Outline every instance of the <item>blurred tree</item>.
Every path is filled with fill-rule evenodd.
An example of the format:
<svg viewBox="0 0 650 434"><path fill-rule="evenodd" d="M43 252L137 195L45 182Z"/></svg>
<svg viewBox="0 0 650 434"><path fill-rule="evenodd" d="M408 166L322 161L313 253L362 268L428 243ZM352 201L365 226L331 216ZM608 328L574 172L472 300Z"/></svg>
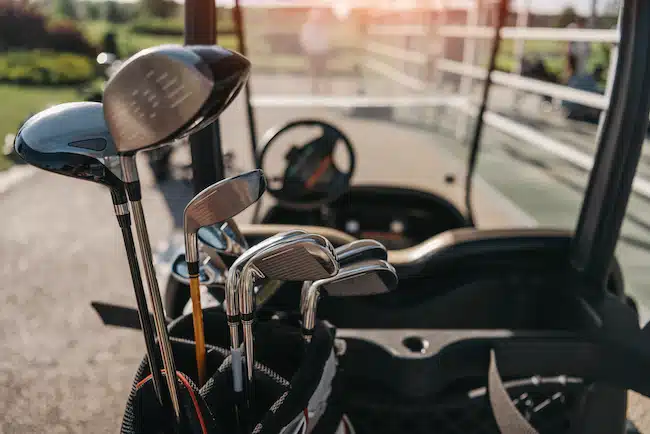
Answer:
<svg viewBox="0 0 650 434"><path fill-rule="evenodd" d="M565 27L574 22L578 19L578 15L574 8L570 6L566 6L562 11L557 18L557 22L556 26L561 28Z"/></svg>
<svg viewBox="0 0 650 434"><path fill-rule="evenodd" d="M55 7L55 14L67 18L74 19L78 19L78 13L77 6L74 0L57 0Z"/></svg>
<svg viewBox="0 0 650 434"><path fill-rule="evenodd" d="M107 0L104 4L104 18L108 21L112 23L120 23L126 20L120 6L117 1L113 0Z"/></svg>
<svg viewBox="0 0 650 434"><path fill-rule="evenodd" d="M92 20L100 20L102 17L102 12L100 4L96 2L92 1L86 1L84 5L85 7L85 18Z"/></svg>
<svg viewBox="0 0 650 434"><path fill-rule="evenodd" d="M122 19L120 12L120 6L115 1L109 0L104 3L104 18L110 23L119 23Z"/></svg>
<svg viewBox="0 0 650 434"><path fill-rule="evenodd" d="M169 18L175 15L177 9L177 5L174 1L170 0L141 0L142 11L147 15L158 18Z"/></svg>

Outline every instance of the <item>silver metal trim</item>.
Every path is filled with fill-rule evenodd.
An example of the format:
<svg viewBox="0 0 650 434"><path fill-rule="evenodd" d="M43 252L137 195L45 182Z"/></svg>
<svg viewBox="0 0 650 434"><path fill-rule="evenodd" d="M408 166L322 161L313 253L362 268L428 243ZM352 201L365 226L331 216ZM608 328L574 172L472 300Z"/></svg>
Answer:
<svg viewBox="0 0 650 434"><path fill-rule="evenodd" d="M140 201L133 201L131 203L142 260L144 264L149 293L153 306L154 322L159 340L163 364L166 371L165 377L170 393L171 400L177 419L180 417L180 407L176 375L176 369L166 322L164 310L157 279L154 268L150 243L142 206Z"/></svg>
<svg viewBox="0 0 650 434"><path fill-rule="evenodd" d="M185 249L186 259L187 263L198 262L199 260L198 237L196 232L185 232Z"/></svg>
<svg viewBox="0 0 650 434"><path fill-rule="evenodd" d="M129 215L130 213L129 207L127 203L122 203L124 204L118 204L116 205L114 204L115 215L120 216Z"/></svg>
<svg viewBox="0 0 650 434"><path fill-rule="evenodd" d="M320 288L329 283L351 279L370 273L387 270L395 274L394 268L385 261L379 260L369 260L349 265L340 269L336 275L327 278L314 281L309 288L306 295L303 316L303 326L305 330L313 330L315 325L317 306L320 296Z"/></svg>
<svg viewBox="0 0 650 434"><path fill-rule="evenodd" d="M548 336L565 337L576 336L568 332L556 331L547 332L529 331L517 331L505 329L485 330L460 330L438 329L336 329L336 339L355 339L370 342L382 348L393 357L404 359L425 359L433 357L446 347L462 340L477 338L507 338L516 336L525 337L541 337ZM404 343L405 339L414 337L421 339L429 344L425 351L415 352L408 349Z"/></svg>
<svg viewBox="0 0 650 434"><path fill-rule="evenodd" d="M129 183L138 181L139 179L135 158L135 155L120 155L120 161L122 168L122 174L124 182L128 184Z"/></svg>

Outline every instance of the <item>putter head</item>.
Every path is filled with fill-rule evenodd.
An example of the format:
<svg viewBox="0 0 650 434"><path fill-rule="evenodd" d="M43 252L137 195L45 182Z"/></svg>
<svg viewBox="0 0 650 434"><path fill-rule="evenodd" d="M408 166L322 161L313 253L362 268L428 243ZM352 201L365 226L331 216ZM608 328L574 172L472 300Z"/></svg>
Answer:
<svg viewBox="0 0 650 434"><path fill-rule="evenodd" d="M123 189L123 181L119 158L112 138L104 119L102 104L95 102L77 102L60 104L44 110L28 119L20 129L15 139L14 147L17 154L30 165L55 173L104 184L114 189Z"/></svg>
<svg viewBox="0 0 650 434"><path fill-rule="evenodd" d="M219 283L223 283L224 277L221 273L208 262L201 264L199 274L200 284L207 286L211 286ZM185 258L185 254L179 253L172 263L171 270L171 275L178 281L189 286L190 280L189 272Z"/></svg>
<svg viewBox="0 0 650 434"><path fill-rule="evenodd" d="M197 236L199 241L202 245L202 249L211 256L218 255L225 255L235 257L239 256L248 249L248 245L246 241L239 232L232 229L233 220L230 219L220 226L215 225L203 227L198 230Z"/></svg>
<svg viewBox="0 0 650 434"><path fill-rule="evenodd" d="M335 249L339 262L342 267L360 261L375 259L383 260L387 260L387 252L384 245L375 240L369 239L363 239L350 242Z"/></svg>
<svg viewBox="0 0 650 434"><path fill-rule="evenodd" d="M141 51L122 64L119 70L108 80L104 90L104 106L106 121L115 139L117 150L121 153L128 154L155 147L192 133L212 122L230 103L246 81L250 71L250 62L239 54L216 46L194 47L184 47L180 45L162 45Z"/></svg>
<svg viewBox="0 0 650 434"><path fill-rule="evenodd" d="M266 183L261 170L254 170L243 174L220 181L208 187L199 193L189 202L184 211L184 221L185 243L187 260L191 262L198 261L197 231L202 227L214 225L224 221L238 214L257 201L265 191Z"/></svg>

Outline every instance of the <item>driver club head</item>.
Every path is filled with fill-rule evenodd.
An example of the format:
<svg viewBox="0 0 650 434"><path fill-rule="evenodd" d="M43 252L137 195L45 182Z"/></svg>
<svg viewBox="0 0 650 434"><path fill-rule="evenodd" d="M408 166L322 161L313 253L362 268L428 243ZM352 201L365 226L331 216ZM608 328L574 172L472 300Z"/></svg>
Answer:
<svg viewBox="0 0 650 434"><path fill-rule="evenodd" d="M305 338L309 341L309 331L313 330L315 322L318 301L323 291L330 296L342 297L372 295L386 293L397 288L398 278L394 267L384 260L368 260L355 263L341 268L337 275L312 282L307 292L303 322L303 327L306 333Z"/></svg>
<svg viewBox="0 0 650 434"><path fill-rule="evenodd" d="M44 170L75 178L91 181L105 185L113 189L123 189L122 173L116 148L104 118L102 104L95 102L76 102L56 105L40 112L27 120L18 133L15 139L15 151L27 163Z"/></svg>
<svg viewBox="0 0 650 434"><path fill-rule="evenodd" d="M197 236L203 250L211 256L222 255L226 255L232 257L238 257L248 249L248 244L237 228L233 229L236 225L234 220L230 219L221 225L215 225L203 227L198 230Z"/></svg>
<svg viewBox="0 0 650 434"><path fill-rule="evenodd" d="M224 281L224 277L220 270L216 269L210 262L206 261L200 265L199 272L199 280L201 285L210 286L223 283ZM184 253L179 253L172 263L171 270L171 275L178 281L186 285L190 285L190 277Z"/></svg>
<svg viewBox="0 0 650 434"><path fill-rule="evenodd" d="M105 86L103 101L106 121L115 140L118 152L128 154L158 146L192 133L212 122L232 101L241 89L250 74L250 62L240 54L215 46L200 46L162 45L141 51L122 64L119 70L114 73Z"/></svg>
<svg viewBox="0 0 650 434"><path fill-rule="evenodd" d="M189 202L184 211L184 228L186 253L188 262L198 262L198 245L197 232L202 227L214 225L222 222L238 214L258 200L264 192L266 184L262 171L254 170L243 174L220 181L208 187L199 193Z"/></svg>

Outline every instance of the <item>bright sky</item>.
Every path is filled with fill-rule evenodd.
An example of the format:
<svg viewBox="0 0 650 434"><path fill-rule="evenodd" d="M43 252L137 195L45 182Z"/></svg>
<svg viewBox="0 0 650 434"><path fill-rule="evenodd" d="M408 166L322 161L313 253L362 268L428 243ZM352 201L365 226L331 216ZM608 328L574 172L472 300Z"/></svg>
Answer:
<svg viewBox="0 0 650 434"><path fill-rule="evenodd" d="M516 9L527 5L532 12L543 13L558 13L565 7L570 6L574 7L579 14L586 15L590 14L591 8L592 0L513 0L512 7ZM273 4L275 0L240 0L242 5L249 3L260 4ZM612 0L596 0L599 13ZM216 0L217 4L232 5L235 0ZM296 0L297 3L306 3L310 0ZM354 4L356 0L337 0L344 1ZM130 2L139 1L137 0L120 0L118 1ZM282 0L282 3L291 3L291 0ZM184 0L173 0L179 3L184 3ZM319 0L312 0L313 4L318 4ZM398 2L401 0L392 0Z"/></svg>

